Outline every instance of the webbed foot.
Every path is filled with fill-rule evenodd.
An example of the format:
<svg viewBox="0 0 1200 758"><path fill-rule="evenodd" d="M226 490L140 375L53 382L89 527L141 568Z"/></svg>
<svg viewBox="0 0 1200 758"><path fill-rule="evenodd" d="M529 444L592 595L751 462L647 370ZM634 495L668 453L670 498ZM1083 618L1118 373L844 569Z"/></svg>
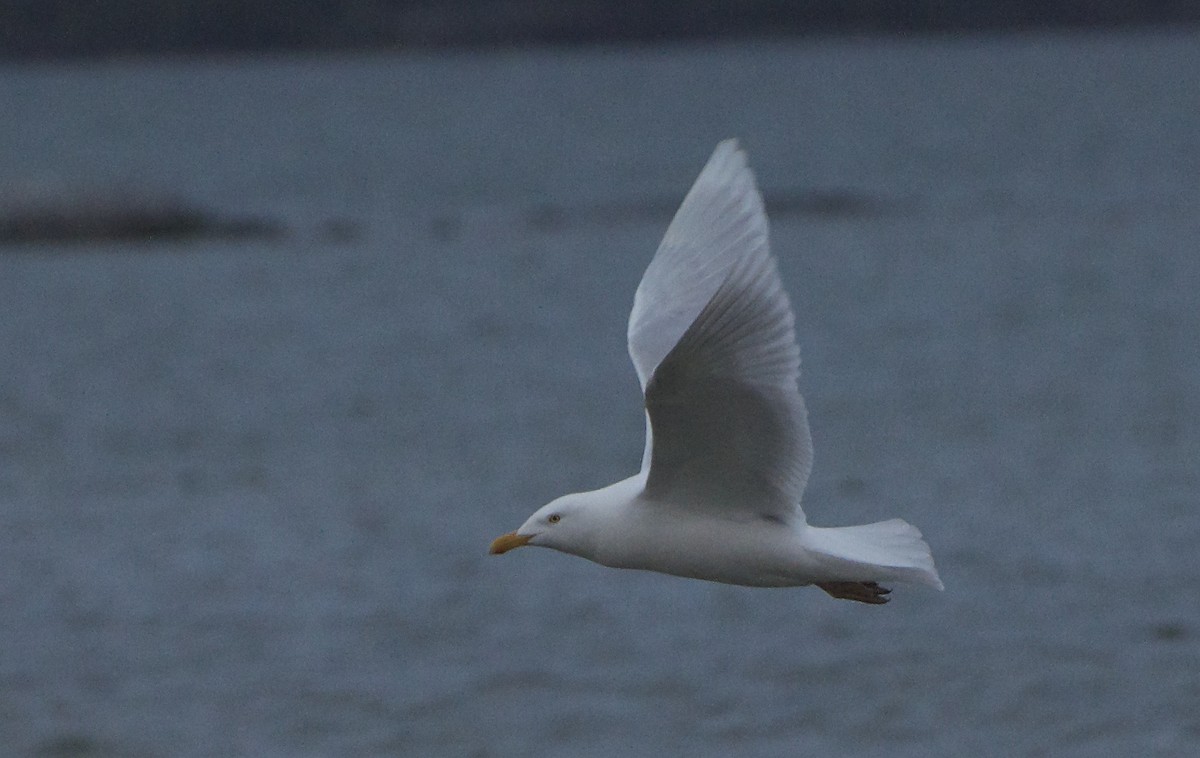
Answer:
<svg viewBox="0 0 1200 758"><path fill-rule="evenodd" d="M882 587L873 581L865 582L858 582L846 581L844 582L829 582L815 583L819 588L835 598L852 600L869 604L885 604L890 599L885 596L892 590Z"/></svg>

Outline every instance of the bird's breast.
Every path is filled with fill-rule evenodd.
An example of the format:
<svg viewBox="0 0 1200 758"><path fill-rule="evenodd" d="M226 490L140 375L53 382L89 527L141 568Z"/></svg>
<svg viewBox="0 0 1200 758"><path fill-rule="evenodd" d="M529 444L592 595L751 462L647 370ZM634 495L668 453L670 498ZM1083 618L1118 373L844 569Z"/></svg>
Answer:
<svg viewBox="0 0 1200 758"><path fill-rule="evenodd" d="M704 514L640 504L628 515L622 529L606 534L594 560L609 567L645 570L690 578L747 586L794 586L811 583L815 564L802 546L798 534L790 525L764 520L738 522Z"/></svg>

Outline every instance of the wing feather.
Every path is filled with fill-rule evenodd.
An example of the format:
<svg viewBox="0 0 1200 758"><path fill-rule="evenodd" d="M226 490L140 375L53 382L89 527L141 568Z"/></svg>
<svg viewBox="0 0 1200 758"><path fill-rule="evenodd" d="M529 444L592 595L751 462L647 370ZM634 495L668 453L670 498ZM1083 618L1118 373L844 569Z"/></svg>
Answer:
<svg viewBox="0 0 1200 758"><path fill-rule="evenodd" d="M799 360L792 310L769 251L766 216L752 176L735 142L721 143L679 210L638 290L630 323L630 352L644 388L648 422L645 461L647 495L681 504L719 510L733 517L759 516L790 520L804 519L798 505L811 467L811 446L804 403L797 387Z"/></svg>
<svg viewBox="0 0 1200 758"><path fill-rule="evenodd" d="M644 390L654 370L675 345L721 285L740 258L758 251L767 255L767 225L753 177L735 140L728 140L719 144L679 208L637 289L628 325L629 352Z"/></svg>

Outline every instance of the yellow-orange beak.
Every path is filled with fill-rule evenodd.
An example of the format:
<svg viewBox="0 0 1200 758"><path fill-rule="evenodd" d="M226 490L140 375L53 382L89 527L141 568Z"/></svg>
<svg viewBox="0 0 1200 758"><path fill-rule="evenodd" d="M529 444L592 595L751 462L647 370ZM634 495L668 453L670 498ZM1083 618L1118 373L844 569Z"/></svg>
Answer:
<svg viewBox="0 0 1200 758"><path fill-rule="evenodd" d="M489 553L494 555L501 554L513 549L527 545L534 535L520 535L515 532L511 532L495 539L491 544Z"/></svg>

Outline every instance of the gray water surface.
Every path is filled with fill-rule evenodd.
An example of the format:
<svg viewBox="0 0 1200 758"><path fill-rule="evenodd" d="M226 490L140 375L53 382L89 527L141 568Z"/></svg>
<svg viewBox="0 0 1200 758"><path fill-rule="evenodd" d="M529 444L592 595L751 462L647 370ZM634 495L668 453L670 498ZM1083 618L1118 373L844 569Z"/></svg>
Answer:
<svg viewBox="0 0 1200 758"><path fill-rule="evenodd" d="M270 218L290 230L286 238L0 247L0 754L19 756L1191 755L1200 742L1200 294L1200 35L1144 33L424 55L11 66L0 69L2 197L119 191L166 193L217 212ZM622 479L639 465L642 427L636 379L624 351L624 326L635 286L677 204L719 138L741 137L772 209L773 241L797 317L817 460L804 505L812 523L834 526L900 516L921 527L934 550L947 590L900 586L884 608L835 601L814 589L745 589L607 569L544 550L488 557L487 543L556 495Z"/></svg>

